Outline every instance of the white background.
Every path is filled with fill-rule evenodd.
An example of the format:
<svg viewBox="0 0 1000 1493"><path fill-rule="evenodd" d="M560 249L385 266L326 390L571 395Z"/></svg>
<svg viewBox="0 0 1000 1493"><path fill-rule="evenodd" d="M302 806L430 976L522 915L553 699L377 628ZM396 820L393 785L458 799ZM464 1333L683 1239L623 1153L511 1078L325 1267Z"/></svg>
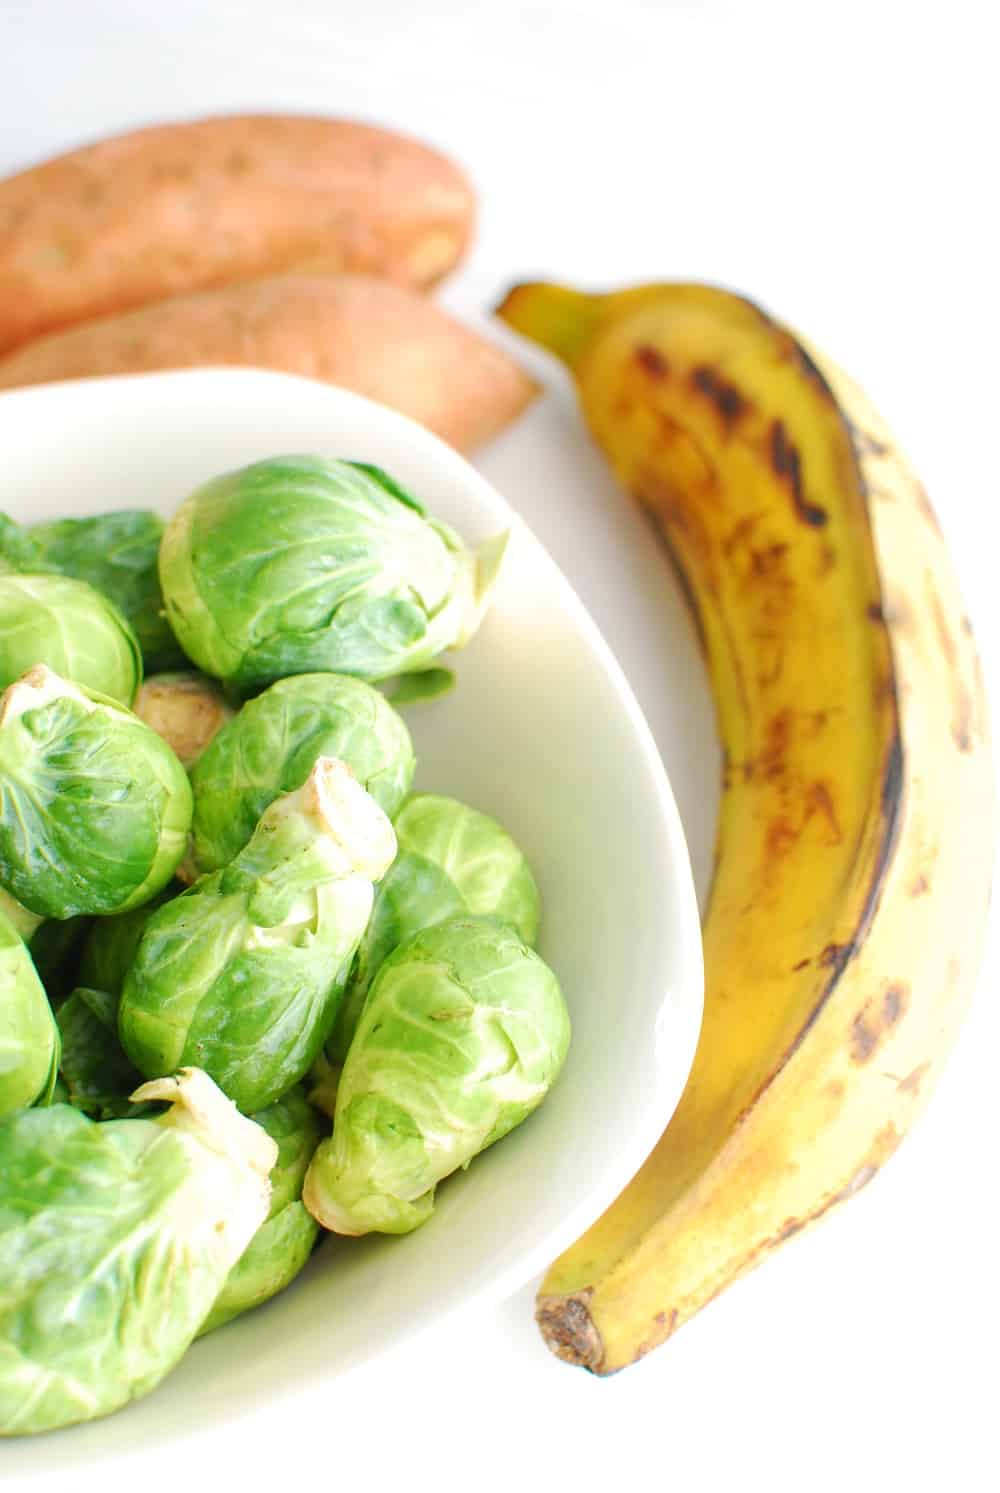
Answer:
<svg viewBox="0 0 1000 1493"><path fill-rule="evenodd" d="M421 134L459 157L473 174L484 202L477 250L444 299L467 316L479 315L511 280L541 274L596 286L648 277L700 277L744 290L808 333L867 385L923 473L952 546L997 700L999 632L993 525L1000 489L993 441L997 430L1000 243L994 225L1000 119L988 3L727 4L720 0L558 0L477 5L474 0L290 0L282 16L273 0L0 0L0 171L7 172L103 133L164 118L259 108L354 114ZM692 1490L940 1487L977 1493L1000 1484L994 1441L998 1312L996 1001L1000 956L994 931L972 1013L927 1118L869 1189L725 1295L644 1362L605 1382L556 1363L536 1337L530 1287L498 1309L462 1319L331 1386L308 1386L295 1407L198 1441L181 1463L151 1446L120 1472L87 1463L72 1488L276 1487L303 1481L332 1488L596 1488L633 1481ZM661 741L704 887L715 776L708 701L673 582L643 547L644 531L585 446L566 393L560 389L480 463L562 563L615 648Z"/></svg>

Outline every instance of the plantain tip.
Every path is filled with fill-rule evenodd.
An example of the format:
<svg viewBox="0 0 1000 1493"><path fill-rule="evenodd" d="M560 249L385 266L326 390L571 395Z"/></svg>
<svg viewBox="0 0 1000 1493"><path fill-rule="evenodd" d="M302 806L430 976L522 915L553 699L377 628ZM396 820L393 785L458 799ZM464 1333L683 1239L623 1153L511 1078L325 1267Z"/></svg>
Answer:
<svg viewBox="0 0 1000 1493"><path fill-rule="evenodd" d="M598 1374L602 1373L605 1354L602 1338L590 1314L588 1303L590 1291L586 1289L572 1295L538 1295L536 1302L536 1320L545 1344L555 1356L563 1361Z"/></svg>
<svg viewBox="0 0 1000 1493"><path fill-rule="evenodd" d="M571 367L589 342L601 319L604 296L579 291L549 282L520 282L507 291L495 308L495 314L512 328L550 351Z"/></svg>

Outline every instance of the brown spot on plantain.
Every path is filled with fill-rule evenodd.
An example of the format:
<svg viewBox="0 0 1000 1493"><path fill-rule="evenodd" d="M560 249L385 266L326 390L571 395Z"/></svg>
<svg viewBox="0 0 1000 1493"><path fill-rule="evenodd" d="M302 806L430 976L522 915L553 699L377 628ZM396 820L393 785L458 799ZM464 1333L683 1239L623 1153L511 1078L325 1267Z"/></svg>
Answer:
<svg viewBox="0 0 1000 1493"><path fill-rule="evenodd" d="M806 805L805 816L806 822L815 815L820 815L828 827L827 844L839 844L842 840L843 836L831 791L824 781L818 780L808 786L806 793Z"/></svg>
<svg viewBox="0 0 1000 1493"><path fill-rule="evenodd" d="M912 899L926 894L930 889L930 882L928 876L924 873L920 873L910 884L908 888L908 894Z"/></svg>
<svg viewBox="0 0 1000 1493"><path fill-rule="evenodd" d="M925 573L925 587L928 604L939 646L943 656L951 685L952 713L950 732L957 749L964 754L970 752L974 744L973 722L974 708L972 696L963 679L957 641L949 626L948 618L930 571Z"/></svg>
<svg viewBox="0 0 1000 1493"><path fill-rule="evenodd" d="M770 429L770 463L774 472L789 489L796 514L806 524L813 527L824 527L828 521L826 510L808 500L805 495L800 452L788 435L784 422L779 418L772 422Z"/></svg>
<svg viewBox="0 0 1000 1493"><path fill-rule="evenodd" d="M705 364L694 367L689 378L693 388L708 399L720 417L727 434L750 407L750 403L737 386L728 381L710 365Z"/></svg>
<svg viewBox="0 0 1000 1493"><path fill-rule="evenodd" d="M903 981L890 981L880 997L870 998L855 1016L851 1024L849 1036L850 1056L855 1063L864 1064L870 1060L883 1037L904 1015L908 1007L910 994L909 988Z"/></svg>
<svg viewBox="0 0 1000 1493"><path fill-rule="evenodd" d="M653 344L643 343L637 345L634 351L635 362L644 373L654 380L663 380L669 376L669 364L664 355Z"/></svg>
<svg viewBox="0 0 1000 1493"><path fill-rule="evenodd" d="M839 974L849 961L855 950L854 940L850 940L844 943L830 942L823 949L818 958L819 967L832 969Z"/></svg>
<svg viewBox="0 0 1000 1493"><path fill-rule="evenodd" d="M904 1078L898 1081L897 1087L899 1091L913 1096L917 1095L923 1080L931 1065L930 1062L924 1062L916 1067Z"/></svg>

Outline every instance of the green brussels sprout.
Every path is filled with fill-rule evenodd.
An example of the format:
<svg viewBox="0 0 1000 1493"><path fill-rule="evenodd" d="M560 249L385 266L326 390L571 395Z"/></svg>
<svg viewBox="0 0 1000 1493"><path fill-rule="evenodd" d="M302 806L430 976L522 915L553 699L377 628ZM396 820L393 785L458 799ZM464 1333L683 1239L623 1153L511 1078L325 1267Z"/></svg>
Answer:
<svg viewBox="0 0 1000 1493"><path fill-rule="evenodd" d="M23 905L40 916L58 918L124 911L152 898L170 879L186 847L192 809L191 787L182 767L165 743L136 717L111 700L75 687L40 665L8 688L0 701L0 883Z"/></svg>
<svg viewBox="0 0 1000 1493"><path fill-rule="evenodd" d="M251 701L218 734L191 772L195 809L192 827L194 862L201 872L214 870L228 864L246 844L265 809L280 794L302 786L319 755L342 759L389 817L393 816L410 788L415 766L412 742L406 725L380 692L358 679L330 673L309 673L282 679Z"/></svg>
<svg viewBox="0 0 1000 1493"><path fill-rule="evenodd" d="M112 603L84 582L57 575L8 575L0 575L0 689L5 689L35 665L45 665L70 681L129 707L142 680L142 662L138 642L128 623Z"/></svg>
<svg viewBox="0 0 1000 1493"><path fill-rule="evenodd" d="M155 675L146 679L140 689L133 707L135 714L168 743L186 769L190 770L234 712L217 681L195 671L177 671Z"/></svg>
<svg viewBox="0 0 1000 1493"><path fill-rule="evenodd" d="M345 461L293 455L262 461L210 481L188 497L168 526L160 550L160 575L169 618L184 651L202 669L248 692L288 675L322 670L350 674L372 681L425 668L444 649L463 646L476 631L500 565L506 536L493 539L476 555L379 468Z"/></svg>
<svg viewBox="0 0 1000 1493"><path fill-rule="evenodd" d="M147 924L158 909L185 890L181 882L173 879L149 901L124 913L92 920L89 924L77 971L78 984L105 992L114 997L116 1005Z"/></svg>
<svg viewBox="0 0 1000 1493"><path fill-rule="evenodd" d="M359 948L327 1052L333 1063L343 1063L371 984L385 958L398 945L428 926L460 915L489 916L509 923L526 943L533 946L537 937L540 913L538 889L528 863L516 843L495 820L449 797L420 793L408 800L394 822L399 852L392 866L377 888L373 913Z"/></svg>
<svg viewBox="0 0 1000 1493"><path fill-rule="evenodd" d="M85 939L94 921L90 916L78 916L62 920L53 919L39 920L36 915L30 914L37 926L27 940L33 962L54 1010L69 995L78 983L78 972Z"/></svg>
<svg viewBox="0 0 1000 1493"><path fill-rule="evenodd" d="M277 1145L258 1125L240 1115L203 1073L191 1069L141 1087L135 1099L167 1101L171 1107L160 1116L95 1122L70 1105L23 1111L0 1123L0 1434L35 1433L103 1416L152 1390L177 1363L194 1337L231 1270L266 1217Z"/></svg>
<svg viewBox="0 0 1000 1493"><path fill-rule="evenodd" d="M273 1105L250 1116L278 1143L278 1158L270 1174L271 1196L269 1216L234 1267L199 1332L199 1336L218 1328L242 1313L264 1303L291 1283L308 1261L320 1228L301 1202L302 1185L308 1165L324 1132L320 1118L298 1085Z"/></svg>
<svg viewBox="0 0 1000 1493"><path fill-rule="evenodd" d="M151 1104L135 1104L128 1096L143 1082L143 1076L129 1061L122 1050L117 1031L118 998L105 991L79 986L62 1003L56 1014L61 1041L59 1076L62 1086L62 1100L99 1120L118 1119L151 1111Z"/></svg>
<svg viewBox="0 0 1000 1493"><path fill-rule="evenodd" d="M5 917L0 914L0 1118L37 1102L47 1102L54 1086L59 1060L59 1035L50 1005L24 942Z"/></svg>
<svg viewBox="0 0 1000 1493"><path fill-rule="evenodd" d="M151 672L185 667L186 659L167 621L158 574L158 553L165 526L160 516L146 510L122 510L93 516L35 523L24 531L34 548L38 570L53 571L88 583L114 603L133 628L140 646L145 669Z"/></svg>
<svg viewBox="0 0 1000 1493"><path fill-rule="evenodd" d="M330 1030L351 962L371 912L374 881L383 875L396 850L391 823L342 762L321 757L303 787L272 802L249 842L230 865L205 877L159 910L148 923L126 980L119 1012L119 1033L126 1052L139 1069L152 1077L188 1062L204 1068L245 1113L268 1106L305 1076Z"/></svg>
<svg viewBox="0 0 1000 1493"><path fill-rule="evenodd" d="M422 1224L433 1210L435 1185L523 1121L541 1102L563 1066L571 1035L568 1013L556 976L510 927L491 919L458 918L425 929L389 955L375 979L340 1076L332 1136L320 1144L307 1172L302 1201L323 1226L340 1234L406 1233Z"/></svg>

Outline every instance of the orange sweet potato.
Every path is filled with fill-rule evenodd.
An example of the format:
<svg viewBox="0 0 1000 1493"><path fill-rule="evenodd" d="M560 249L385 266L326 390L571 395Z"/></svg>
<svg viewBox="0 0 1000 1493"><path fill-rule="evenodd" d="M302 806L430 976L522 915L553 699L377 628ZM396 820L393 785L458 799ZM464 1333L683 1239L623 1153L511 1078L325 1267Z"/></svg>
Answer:
<svg viewBox="0 0 1000 1493"><path fill-rule="evenodd" d="M474 220L474 198L467 180L454 164L421 143L365 124L313 117L244 115L157 126L101 141L0 181L0 354L53 330L179 294L291 270L364 271L419 289L435 283L458 261L467 244Z"/></svg>
<svg viewBox="0 0 1000 1493"><path fill-rule="evenodd" d="M538 390L535 383L506 352L416 293L368 276L286 275L160 302L120 316L103 318L35 341L0 362L0 389L82 377L210 365L251 365L314 377L366 395L410 415L464 452L488 440L518 415Z"/></svg>

